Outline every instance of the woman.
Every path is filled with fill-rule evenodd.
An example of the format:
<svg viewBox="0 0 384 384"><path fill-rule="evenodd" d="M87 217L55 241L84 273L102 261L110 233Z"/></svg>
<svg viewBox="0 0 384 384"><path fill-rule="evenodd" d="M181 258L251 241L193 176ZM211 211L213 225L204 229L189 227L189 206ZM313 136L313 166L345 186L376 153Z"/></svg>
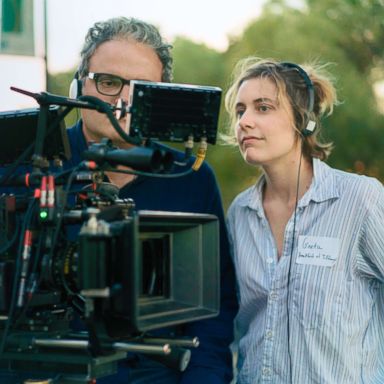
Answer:
<svg viewBox="0 0 384 384"><path fill-rule="evenodd" d="M325 383L340 384L384 382L384 188L378 180L333 169L324 163L332 149L331 144L322 142L319 137L321 116L331 113L337 102L336 92L330 79L319 67L302 66L254 58L242 61L237 68L235 79L226 96L226 107L233 119L234 137L246 163L262 168L262 174L257 183L237 196L228 210L228 223L240 297L240 308L237 318L239 338L238 383Z"/></svg>

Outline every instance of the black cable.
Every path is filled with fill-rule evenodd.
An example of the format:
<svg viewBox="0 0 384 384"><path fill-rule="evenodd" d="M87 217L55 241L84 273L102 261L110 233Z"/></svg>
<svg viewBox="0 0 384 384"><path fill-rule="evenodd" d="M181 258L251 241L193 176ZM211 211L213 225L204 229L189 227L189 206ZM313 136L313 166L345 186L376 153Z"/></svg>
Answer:
<svg viewBox="0 0 384 384"><path fill-rule="evenodd" d="M107 168L102 170L105 172L111 172L120 173L131 174L141 176L153 177L162 178L173 178L180 177L188 175L193 172L195 171L191 168L186 171L178 173L170 174L159 174L147 172L138 171L130 170L125 170L110 168L111 169Z"/></svg>
<svg viewBox="0 0 384 384"><path fill-rule="evenodd" d="M290 322L289 312L290 286L291 270L293 254L294 249L295 237L296 226L297 216L297 210L299 193L300 179L300 174L302 161L303 151L303 140L302 142L300 156L298 171L295 202L294 213L293 229L292 236L292 240L290 256L288 271L287 284L287 300L286 304L287 322L288 354L289 359L290 377L290 383L293 384L292 377L292 360L290 344L290 327L291 329Z"/></svg>
<svg viewBox="0 0 384 384"><path fill-rule="evenodd" d="M71 188L72 182L75 176L77 171L81 168L82 164L79 164L79 165L73 168L71 173L67 181L67 184L64 190L64 192L61 202L62 200L62 205L57 213L58 220L57 221L56 225L52 238L52 246L49 254L49 258L52 259L53 257L53 252L57 244L57 242L60 230L64 215L64 211L66 206L67 198L69 194L69 189Z"/></svg>
<svg viewBox="0 0 384 384"><path fill-rule="evenodd" d="M20 241L15 266L14 278L11 297L9 310L8 315L4 329L2 338L0 344L0 358L3 353L9 331L10 331L13 317L17 300L17 295L19 288L19 274L21 274L22 256L24 244L24 241ZM30 223L35 205L37 201L33 199L28 207L25 215L25 219L22 226L21 234L25 234L24 233Z"/></svg>
<svg viewBox="0 0 384 384"><path fill-rule="evenodd" d="M143 140L140 136L134 138L128 135L120 126L111 108L111 105L94 96L79 96L79 100L88 102L98 107L102 112L106 114L113 127L122 139L128 143L134 145L141 145Z"/></svg>
<svg viewBox="0 0 384 384"><path fill-rule="evenodd" d="M33 263L29 279L33 278L33 276L37 270L38 264L39 266L40 257L38 257L42 254L41 250L42 246L42 242L45 236L44 230L42 235L41 233L40 235L38 245L36 249L34 263ZM35 290L35 289L31 291L29 297L27 294L27 300L22 309L22 310L18 316L14 321L14 326L17 327L27 311L29 309L33 294ZM35 287L39 287L42 276L40 276L40 278L38 282L37 281ZM26 293L28 293L28 283L26 286ZM28 281L29 284L32 281Z"/></svg>

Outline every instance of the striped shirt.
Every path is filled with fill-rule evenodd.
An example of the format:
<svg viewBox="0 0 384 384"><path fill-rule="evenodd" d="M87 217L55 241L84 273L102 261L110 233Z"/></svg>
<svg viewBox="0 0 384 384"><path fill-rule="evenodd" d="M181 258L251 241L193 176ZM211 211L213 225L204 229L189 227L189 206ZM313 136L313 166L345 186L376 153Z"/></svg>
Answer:
<svg viewBox="0 0 384 384"><path fill-rule="evenodd" d="M313 159L314 176L310 188L298 203L295 232L293 236L294 214L286 225L282 257L278 261L276 245L262 206L262 190L266 179L263 175L255 185L238 195L229 208L227 218L238 283L240 307L236 322L239 336L238 349L238 383L245 384L255 383L292 384L322 383L327 384L384 383L384 187L378 180L333 169L318 159ZM291 253L293 237L294 249Z"/></svg>

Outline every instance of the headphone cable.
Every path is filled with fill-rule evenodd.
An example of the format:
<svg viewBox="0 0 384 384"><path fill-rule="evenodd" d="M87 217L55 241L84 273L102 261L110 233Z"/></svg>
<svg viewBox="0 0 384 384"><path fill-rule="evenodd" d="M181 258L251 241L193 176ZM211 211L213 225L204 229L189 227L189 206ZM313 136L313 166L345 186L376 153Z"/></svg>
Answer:
<svg viewBox="0 0 384 384"><path fill-rule="evenodd" d="M292 235L292 239L289 263L288 271L287 284L287 300L286 304L287 322L287 333L289 365L290 379L290 383L293 384L292 377L292 361L290 339L290 321L289 312L290 286L291 270L293 253L294 249L295 240L295 236L297 217L297 211L299 196L300 176L302 160L303 152L303 148L302 146L304 142L302 141L300 156L298 171L295 202L294 211L293 228Z"/></svg>

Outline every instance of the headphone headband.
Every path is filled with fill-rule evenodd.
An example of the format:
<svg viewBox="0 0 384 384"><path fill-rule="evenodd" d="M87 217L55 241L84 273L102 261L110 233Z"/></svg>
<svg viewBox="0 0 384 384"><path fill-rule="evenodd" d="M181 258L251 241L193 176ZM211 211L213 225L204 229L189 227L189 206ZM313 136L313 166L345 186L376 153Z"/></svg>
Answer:
<svg viewBox="0 0 384 384"><path fill-rule="evenodd" d="M280 65L284 67L296 69L299 74L300 74L306 85L308 94L307 111L307 116L308 116L313 112L315 95L313 83L306 71L303 68L296 64L291 62L281 62ZM313 134L316 125L315 121L312 120L308 117L308 122L305 128L303 129L302 133L305 137Z"/></svg>

